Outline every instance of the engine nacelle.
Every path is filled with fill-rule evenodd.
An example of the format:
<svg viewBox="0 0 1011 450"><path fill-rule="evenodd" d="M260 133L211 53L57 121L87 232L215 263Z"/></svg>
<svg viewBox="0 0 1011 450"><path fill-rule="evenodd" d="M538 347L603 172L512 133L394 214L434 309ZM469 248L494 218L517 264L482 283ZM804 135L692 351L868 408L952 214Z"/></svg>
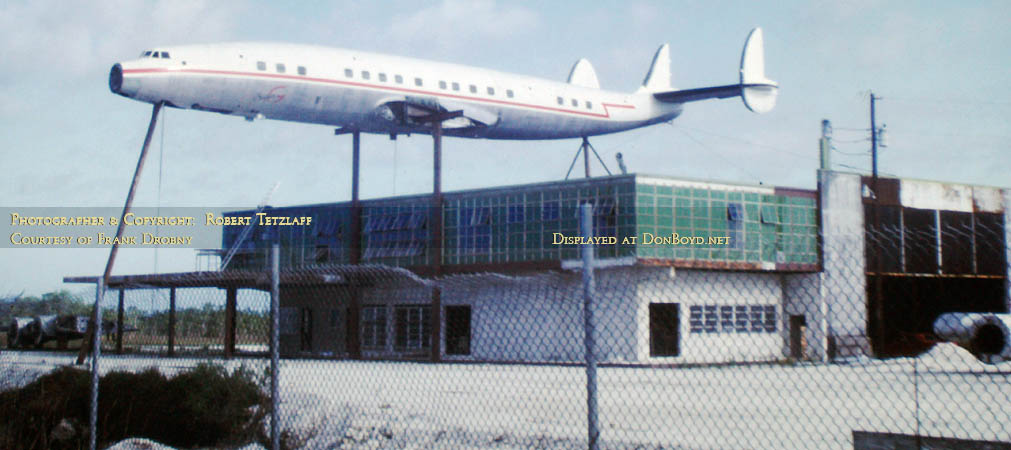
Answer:
<svg viewBox="0 0 1011 450"><path fill-rule="evenodd" d="M966 349L978 359L986 364L997 364L1002 362L1011 361L1011 314L981 313L946 313L940 315L935 321L933 326L934 332L940 339L952 342Z"/></svg>

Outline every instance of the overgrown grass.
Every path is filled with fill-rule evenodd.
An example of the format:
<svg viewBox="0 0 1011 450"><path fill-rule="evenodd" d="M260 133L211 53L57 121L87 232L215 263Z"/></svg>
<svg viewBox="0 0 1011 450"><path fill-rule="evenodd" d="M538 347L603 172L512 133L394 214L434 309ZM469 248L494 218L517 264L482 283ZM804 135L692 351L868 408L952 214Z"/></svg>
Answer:
<svg viewBox="0 0 1011 450"><path fill-rule="evenodd" d="M130 437L143 437L176 447L236 446L253 441L264 442L262 423L268 412L269 401L262 388L262 381L250 370L241 367L231 372L218 365L202 364L169 378L152 367L140 373L110 372L100 379L98 443L105 445ZM62 366L21 388L0 392L0 449L66 449L87 447L90 388L90 373L79 369Z"/></svg>

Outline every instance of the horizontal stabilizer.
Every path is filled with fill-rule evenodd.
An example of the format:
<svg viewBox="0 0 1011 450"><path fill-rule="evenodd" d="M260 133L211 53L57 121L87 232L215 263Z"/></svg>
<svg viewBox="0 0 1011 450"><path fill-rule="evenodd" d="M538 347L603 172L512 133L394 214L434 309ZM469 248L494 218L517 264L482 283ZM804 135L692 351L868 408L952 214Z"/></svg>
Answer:
<svg viewBox="0 0 1011 450"><path fill-rule="evenodd" d="M765 77L764 68L764 49L762 32L761 28L755 28L749 35L742 52L739 84L660 92L655 92L653 97L662 102L671 103L683 103L711 99L720 99L741 96L748 109L757 113L769 112L775 105L779 84Z"/></svg>

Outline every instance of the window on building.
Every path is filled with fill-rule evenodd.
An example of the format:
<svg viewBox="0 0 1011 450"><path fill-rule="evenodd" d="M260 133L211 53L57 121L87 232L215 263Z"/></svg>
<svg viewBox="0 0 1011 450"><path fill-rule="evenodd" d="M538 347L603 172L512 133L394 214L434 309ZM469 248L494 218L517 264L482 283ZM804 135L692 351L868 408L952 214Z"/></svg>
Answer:
<svg viewBox="0 0 1011 450"><path fill-rule="evenodd" d="M489 207L462 207L458 210L457 233L457 249L461 254L474 253L483 253L488 251L490 247L491 229L491 216Z"/></svg>
<svg viewBox="0 0 1011 450"><path fill-rule="evenodd" d="M298 66L297 69L298 76L299 75L305 76L307 73L307 71L305 67L303 66Z"/></svg>
<svg viewBox="0 0 1011 450"><path fill-rule="evenodd" d="M735 331L739 333L744 333L748 332L749 328L749 324L748 307L745 305L739 305L735 307Z"/></svg>
<svg viewBox="0 0 1011 450"><path fill-rule="evenodd" d="M488 88L487 86L487 94L491 96L492 96L495 94L495 90L494 88L489 86Z"/></svg>
<svg viewBox="0 0 1011 450"><path fill-rule="evenodd" d="M256 64L257 69L261 71L265 71L267 66L266 67L266 63L263 61L258 61Z"/></svg>
<svg viewBox="0 0 1011 450"><path fill-rule="evenodd" d="M778 208L774 205L763 205L761 209L761 222L767 224L776 224L781 223L778 211Z"/></svg>
<svg viewBox="0 0 1011 450"><path fill-rule="evenodd" d="M317 263L326 263L331 260L330 255L330 249L329 245L323 244L316 245L316 249L313 260Z"/></svg>
<svg viewBox="0 0 1011 450"><path fill-rule="evenodd" d="M764 308L765 317L764 318L764 327L766 332L775 333L777 330L777 320L776 307L773 305L765 305Z"/></svg>
<svg viewBox="0 0 1011 450"><path fill-rule="evenodd" d="M275 67L277 73L285 73L285 65L282 63L277 63Z"/></svg>
<svg viewBox="0 0 1011 450"><path fill-rule="evenodd" d="M726 333L730 333L734 332L735 328L734 315L734 306L720 306L720 314L721 332Z"/></svg>
<svg viewBox="0 0 1011 450"><path fill-rule="evenodd" d="M507 89L506 92L507 97L510 98L514 98L514 94L513 90L509 89Z"/></svg>
<svg viewBox="0 0 1011 450"><path fill-rule="evenodd" d="M395 83L399 84L403 84L403 78L402 76L398 74L399 75L395 75L394 78Z"/></svg>
<svg viewBox="0 0 1011 450"><path fill-rule="evenodd" d="M743 224L745 215L745 211L740 203L729 203L727 206L727 217L728 223L727 232L729 240L729 247L733 249L744 249L743 234Z"/></svg>
<svg viewBox="0 0 1011 450"><path fill-rule="evenodd" d="M614 198L608 197L592 199L593 207L593 231L595 236L616 236L616 222L617 222Z"/></svg>
<svg viewBox="0 0 1011 450"><path fill-rule="evenodd" d="M450 355L470 355L471 317L471 307L467 305L459 306L446 306L446 353Z"/></svg>
<svg viewBox="0 0 1011 450"><path fill-rule="evenodd" d="M363 348L376 349L383 349L386 345L386 306L363 306L361 309L361 327L362 331L361 344Z"/></svg>
<svg viewBox="0 0 1011 450"><path fill-rule="evenodd" d="M281 307L279 311L279 333L283 335L294 335L298 333L298 321L299 317L297 308L293 307Z"/></svg>
<svg viewBox="0 0 1011 450"><path fill-rule="evenodd" d="M678 314L679 304L657 303L650 303L649 308L650 344L650 356L679 356L679 334L678 336L679 323Z"/></svg>
<svg viewBox="0 0 1011 450"><path fill-rule="evenodd" d="M777 327L776 322L776 309L774 305L692 305L690 309L689 324L691 333L695 334L704 333L722 333L775 332Z"/></svg>
<svg viewBox="0 0 1011 450"><path fill-rule="evenodd" d="M714 333L718 332L718 324L717 307L714 305L704 305L704 331L707 333Z"/></svg>
<svg viewBox="0 0 1011 450"><path fill-rule="evenodd" d="M313 337L312 333L313 325L313 319L312 308L308 307L301 307L301 319L299 336L300 338L300 351L312 352Z"/></svg>
<svg viewBox="0 0 1011 450"><path fill-rule="evenodd" d="M419 208L395 208L390 210L370 212L365 221L366 246L363 255L365 259L392 257L402 257L419 255L423 253L427 236L427 210Z"/></svg>
<svg viewBox="0 0 1011 450"><path fill-rule="evenodd" d="M425 350L431 348L431 324L430 306L396 306L395 311L395 319L394 330L395 334L394 349L400 351Z"/></svg>
<svg viewBox="0 0 1011 450"><path fill-rule="evenodd" d="M387 82L387 75L384 73L379 73L378 76L378 80L381 82Z"/></svg>
<svg viewBox="0 0 1011 450"><path fill-rule="evenodd" d="M763 332L765 328L764 317L764 305L750 305L750 317L751 321L750 332Z"/></svg>
<svg viewBox="0 0 1011 450"><path fill-rule="evenodd" d="M367 80L371 79L370 78L370 72L368 71L362 71L361 73L362 79Z"/></svg>
<svg viewBox="0 0 1011 450"><path fill-rule="evenodd" d="M524 206L521 204L513 204L508 206L507 215L507 223L522 223L524 220Z"/></svg>
<svg viewBox="0 0 1011 450"><path fill-rule="evenodd" d="M558 220L560 216L560 207L558 201L545 201L542 205L542 212L541 217L542 221Z"/></svg>
<svg viewBox="0 0 1011 450"><path fill-rule="evenodd" d="M452 90L454 91L458 91L460 90L460 86L458 82L452 82Z"/></svg>
<svg viewBox="0 0 1011 450"><path fill-rule="evenodd" d="M733 222L742 221L744 217L744 211L740 203L729 203L727 206L727 220Z"/></svg>
<svg viewBox="0 0 1011 450"><path fill-rule="evenodd" d="M422 87L423 85L423 80L420 78L415 78L414 81L415 85L419 87Z"/></svg>
<svg viewBox="0 0 1011 450"><path fill-rule="evenodd" d="M690 333L702 333L704 329L703 307L700 305L691 305L690 308L689 324L690 326Z"/></svg>
<svg viewBox="0 0 1011 450"><path fill-rule="evenodd" d="M353 70L349 68L346 68L344 71L346 78L353 78Z"/></svg>

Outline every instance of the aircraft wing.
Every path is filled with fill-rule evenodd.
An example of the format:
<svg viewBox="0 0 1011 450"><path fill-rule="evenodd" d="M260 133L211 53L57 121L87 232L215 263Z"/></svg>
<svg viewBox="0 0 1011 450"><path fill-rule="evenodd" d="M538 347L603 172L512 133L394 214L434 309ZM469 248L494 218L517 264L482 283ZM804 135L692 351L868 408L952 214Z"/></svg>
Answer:
<svg viewBox="0 0 1011 450"><path fill-rule="evenodd" d="M460 129L489 127L497 124L500 119L497 114L490 111L467 103L429 97L416 97L406 96L384 100L376 107L376 111L379 116L391 122L404 126L420 126L427 125L429 116L436 114L454 111L460 111L461 115L444 121L442 125L444 129Z"/></svg>

